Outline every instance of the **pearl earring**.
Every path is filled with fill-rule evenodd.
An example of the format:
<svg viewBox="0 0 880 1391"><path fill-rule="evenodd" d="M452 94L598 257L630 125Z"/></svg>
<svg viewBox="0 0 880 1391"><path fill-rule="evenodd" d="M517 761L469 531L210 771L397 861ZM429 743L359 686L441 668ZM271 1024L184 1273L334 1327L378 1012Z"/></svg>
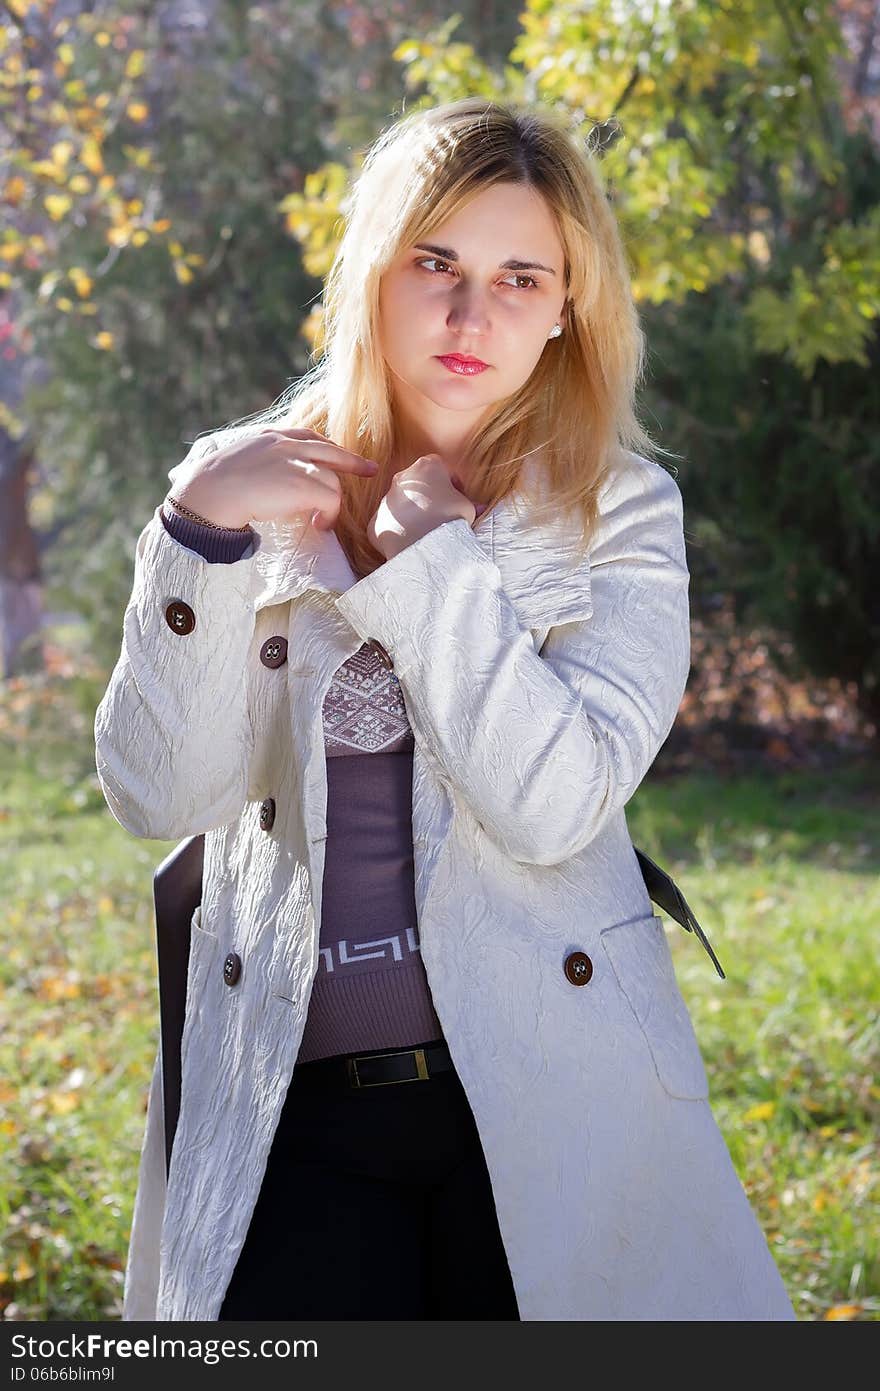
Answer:
<svg viewBox="0 0 880 1391"><path fill-rule="evenodd" d="M560 337L562 333L562 329L560 325L556 324L550 332L547 339Z"/></svg>

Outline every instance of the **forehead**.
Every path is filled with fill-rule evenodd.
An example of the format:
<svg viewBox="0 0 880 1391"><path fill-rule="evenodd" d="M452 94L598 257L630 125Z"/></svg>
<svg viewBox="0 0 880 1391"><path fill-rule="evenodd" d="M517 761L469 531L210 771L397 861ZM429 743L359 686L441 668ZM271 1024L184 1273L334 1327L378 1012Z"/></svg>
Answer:
<svg viewBox="0 0 880 1391"><path fill-rule="evenodd" d="M552 255L561 257L563 248L552 210L541 194L531 186L504 182L496 184L474 195L450 217L431 225L430 230L416 240L440 243L457 251L460 256L481 254L488 249L502 258L535 259L541 251L543 260Z"/></svg>

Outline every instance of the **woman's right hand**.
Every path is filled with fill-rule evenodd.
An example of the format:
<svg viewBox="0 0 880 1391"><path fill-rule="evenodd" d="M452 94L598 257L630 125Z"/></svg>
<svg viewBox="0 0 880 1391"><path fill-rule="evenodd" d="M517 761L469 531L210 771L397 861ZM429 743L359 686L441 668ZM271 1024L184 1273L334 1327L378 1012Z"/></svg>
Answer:
<svg viewBox="0 0 880 1391"><path fill-rule="evenodd" d="M341 504L341 471L372 478L378 471L379 464L339 447L318 432L301 428L281 428L272 426L202 457L185 468L178 465L169 495L205 519L223 527L244 527L251 518L289 520L319 512L325 530L334 524Z"/></svg>

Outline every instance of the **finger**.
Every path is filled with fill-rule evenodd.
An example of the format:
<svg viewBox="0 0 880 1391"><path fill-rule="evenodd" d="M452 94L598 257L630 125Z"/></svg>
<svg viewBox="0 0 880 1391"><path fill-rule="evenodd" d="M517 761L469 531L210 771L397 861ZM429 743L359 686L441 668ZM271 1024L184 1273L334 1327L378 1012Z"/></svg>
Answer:
<svg viewBox="0 0 880 1391"><path fill-rule="evenodd" d="M336 481L336 475L331 471L325 469L323 478L315 465L308 465L316 471L309 475L309 487L306 494L310 507L319 508L325 513L334 514L338 511L341 502L339 485Z"/></svg>
<svg viewBox="0 0 880 1391"><path fill-rule="evenodd" d="M345 450L331 441L319 436L307 438L290 435L291 439L296 437L303 447L299 457L317 462L335 470L356 473L366 476L374 476L379 470L379 464L351 451ZM281 447L287 444L287 439L278 441Z"/></svg>

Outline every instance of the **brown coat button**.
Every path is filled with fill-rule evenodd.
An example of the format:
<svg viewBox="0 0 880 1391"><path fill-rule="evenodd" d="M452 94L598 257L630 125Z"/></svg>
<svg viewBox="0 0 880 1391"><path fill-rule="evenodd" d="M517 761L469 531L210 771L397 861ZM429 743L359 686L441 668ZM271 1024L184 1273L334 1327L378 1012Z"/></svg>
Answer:
<svg viewBox="0 0 880 1391"><path fill-rule="evenodd" d="M184 635L192 632L195 626L195 616L191 607L183 601L173 600L167 606L165 612L166 621L171 629L177 633Z"/></svg>
<svg viewBox="0 0 880 1391"><path fill-rule="evenodd" d="M588 983L593 973L593 965L588 955L580 950L568 954L564 964L564 970L567 978L572 984L580 986Z"/></svg>
<svg viewBox="0 0 880 1391"><path fill-rule="evenodd" d="M239 979L241 972L241 960L238 954L234 952L230 952L225 958L223 972L225 983L230 986L234 985Z"/></svg>
<svg viewBox="0 0 880 1391"><path fill-rule="evenodd" d="M260 810L260 826L262 830L267 831L271 830L275 819L275 800L269 796L261 803Z"/></svg>
<svg viewBox="0 0 880 1391"><path fill-rule="evenodd" d="M279 667L287 661L288 642L283 636L274 636L267 639L262 645L260 652L260 660L266 667L274 669Z"/></svg>
<svg viewBox="0 0 880 1391"><path fill-rule="evenodd" d="M393 670L393 660L381 643L376 640L369 640L369 645L373 650L382 664L389 670Z"/></svg>

